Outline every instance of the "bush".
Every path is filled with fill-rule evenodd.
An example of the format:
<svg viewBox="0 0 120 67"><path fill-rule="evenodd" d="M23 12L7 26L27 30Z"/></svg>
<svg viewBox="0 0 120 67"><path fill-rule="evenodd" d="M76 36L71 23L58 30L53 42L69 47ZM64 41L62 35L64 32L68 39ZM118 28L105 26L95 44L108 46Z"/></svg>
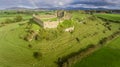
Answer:
<svg viewBox="0 0 120 67"><path fill-rule="evenodd" d="M110 25L110 23L108 22L104 23L107 25Z"/></svg>
<svg viewBox="0 0 120 67"><path fill-rule="evenodd" d="M96 25L98 25L97 23Z"/></svg>
<svg viewBox="0 0 120 67"><path fill-rule="evenodd" d="M118 28L119 29L120 31L120 28Z"/></svg>
<svg viewBox="0 0 120 67"><path fill-rule="evenodd" d="M100 45L102 45L106 43L108 39L109 38L106 37L102 38L99 42Z"/></svg>
<svg viewBox="0 0 120 67"><path fill-rule="evenodd" d="M33 52L33 57L37 59L40 59L42 56L43 55L39 52Z"/></svg>
<svg viewBox="0 0 120 67"><path fill-rule="evenodd" d="M13 20L8 18L6 20L5 18L5 23L13 23Z"/></svg>
<svg viewBox="0 0 120 67"><path fill-rule="evenodd" d="M84 24L86 24L85 20L83 23Z"/></svg>
<svg viewBox="0 0 120 67"><path fill-rule="evenodd" d="M87 49L91 48L95 48L95 44L90 44L85 48Z"/></svg>
<svg viewBox="0 0 120 67"><path fill-rule="evenodd" d="M87 18L90 20L96 20L96 17L95 16L91 16Z"/></svg>
<svg viewBox="0 0 120 67"><path fill-rule="evenodd" d="M76 41L79 42L80 42L80 40L77 36L76 38Z"/></svg>
<svg viewBox="0 0 120 67"><path fill-rule="evenodd" d="M60 67L67 67L63 65L65 64L63 63L67 63L68 67L69 65L69 63L74 62L71 60L75 60L78 59L79 56L82 56L82 52L83 53L87 51L89 51L89 49L94 48L95 48L95 45L93 44L88 45L86 48L83 49L81 49L77 52L74 52L66 56L59 58L61 57L58 58L57 63L59 66Z"/></svg>
<svg viewBox="0 0 120 67"><path fill-rule="evenodd" d="M106 33L105 29L104 31L103 29L103 33Z"/></svg>
<svg viewBox="0 0 120 67"><path fill-rule="evenodd" d="M111 31L111 28L110 27L106 27L109 28L107 29Z"/></svg>
<svg viewBox="0 0 120 67"><path fill-rule="evenodd" d="M16 16L14 19L15 22L19 22L23 20L22 16L18 15L20 16Z"/></svg>
<svg viewBox="0 0 120 67"><path fill-rule="evenodd" d="M74 18L77 20L75 21L81 22L82 20L78 18Z"/></svg>
<svg viewBox="0 0 120 67"><path fill-rule="evenodd" d="M32 48L32 45L30 44L27 46L30 48Z"/></svg>
<svg viewBox="0 0 120 67"><path fill-rule="evenodd" d="M41 40L40 35L39 34L35 36L35 40Z"/></svg>

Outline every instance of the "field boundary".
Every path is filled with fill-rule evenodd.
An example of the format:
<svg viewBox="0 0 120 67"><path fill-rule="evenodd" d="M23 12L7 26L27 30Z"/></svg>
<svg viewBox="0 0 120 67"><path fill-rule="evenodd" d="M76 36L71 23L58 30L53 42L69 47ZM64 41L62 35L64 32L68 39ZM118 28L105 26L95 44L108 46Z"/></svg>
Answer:
<svg viewBox="0 0 120 67"><path fill-rule="evenodd" d="M115 22L116 23L120 23L120 21L116 20L107 19L102 17L100 17L96 16L99 18L105 21Z"/></svg>
<svg viewBox="0 0 120 67"><path fill-rule="evenodd" d="M77 52L72 53L68 55L61 58L58 58L57 62L56 62L58 65L58 67L71 67L72 65L73 64L77 62L77 61L82 59L88 56L94 52L102 47L106 44L110 42L112 40L118 37L119 35L120 37L120 31L117 31L115 32L111 35L102 39L98 42L99 43L95 45L93 44L92 44L83 49L81 49Z"/></svg>

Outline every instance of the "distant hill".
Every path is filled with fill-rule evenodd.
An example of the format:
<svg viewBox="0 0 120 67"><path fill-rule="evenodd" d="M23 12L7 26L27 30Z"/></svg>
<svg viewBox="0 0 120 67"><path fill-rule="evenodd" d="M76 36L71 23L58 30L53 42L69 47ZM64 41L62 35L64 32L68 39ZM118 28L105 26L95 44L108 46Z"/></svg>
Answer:
<svg viewBox="0 0 120 67"><path fill-rule="evenodd" d="M12 8L7 8L4 10L62 10L60 9L65 10L116 10L118 9L113 9L101 8L89 8L77 7L72 7L62 8L58 7L46 8L32 8L20 7L10 7Z"/></svg>
<svg viewBox="0 0 120 67"><path fill-rule="evenodd" d="M4 9L6 10L29 10L31 8L19 7L13 7L9 8Z"/></svg>

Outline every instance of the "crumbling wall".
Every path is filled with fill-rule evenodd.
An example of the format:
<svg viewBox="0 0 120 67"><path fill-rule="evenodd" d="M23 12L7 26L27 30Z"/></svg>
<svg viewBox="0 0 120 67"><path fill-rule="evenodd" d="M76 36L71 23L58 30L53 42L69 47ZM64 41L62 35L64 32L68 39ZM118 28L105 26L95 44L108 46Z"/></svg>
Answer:
<svg viewBox="0 0 120 67"><path fill-rule="evenodd" d="M58 21L55 21L51 22L44 22L44 28L58 28L56 27L60 24L59 23Z"/></svg>
<svg viewBox="0 0 120 67"><path fill-rule="evenodd" d="M40 18L41 17L34 15L33 16L33 20L37 23L43 27L44 26L44 22L38 18Z"/></svg>

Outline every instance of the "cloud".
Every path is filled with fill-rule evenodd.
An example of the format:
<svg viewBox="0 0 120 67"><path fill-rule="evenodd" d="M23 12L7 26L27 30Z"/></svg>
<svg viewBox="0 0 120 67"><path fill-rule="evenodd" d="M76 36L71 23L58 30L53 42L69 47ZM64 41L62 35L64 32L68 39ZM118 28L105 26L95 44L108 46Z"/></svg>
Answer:
<svg viewBox="0 0 120 67"><path fill-rule="evenodd" d="M32 8L51 8L58 7L63 8L72 7L76 8L74 7L79 7L83 8L81 7L86 8L105 8L116 9L120 9L120 0L0 0L0 8L16 7L18 6L19 7L20 6Z"/></svg>
<svg viewBox="0 0 120 67"><path fill-rule="evenodd" d="M69 7L75 7L88 8L101 8L114 9L120 9L120 3L119 5L120 1L120 0L77 0L75 1L70 4L69 3Z"/></svg>
<svg viewBox="0 0 120 67"><path fill-rule="evenodd" d="M40 7L44 6L55 7L64 7L66 5L71 4L69 3L73 2L73 0L35 0L35 2L34 3L38 5Z"/></svg>
<svg viewBox="0 0 120 67"><path fill-rule="evenodd" d="M120 5L120 0L106 0L106 2L118 5Z"/></svg>

